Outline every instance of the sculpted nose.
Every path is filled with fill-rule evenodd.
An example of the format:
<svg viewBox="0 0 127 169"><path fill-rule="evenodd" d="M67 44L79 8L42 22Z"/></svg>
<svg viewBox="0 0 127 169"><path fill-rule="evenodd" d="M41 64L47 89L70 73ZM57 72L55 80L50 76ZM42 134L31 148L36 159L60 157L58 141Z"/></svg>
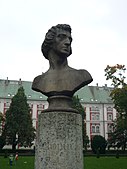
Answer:
<svg viewBox="0 0 127 169"><path fill-rule="evenodd" d="M68 45L72 44L71 43L69 38L66 38L64 42L64 44L68 46Z"/></svg>

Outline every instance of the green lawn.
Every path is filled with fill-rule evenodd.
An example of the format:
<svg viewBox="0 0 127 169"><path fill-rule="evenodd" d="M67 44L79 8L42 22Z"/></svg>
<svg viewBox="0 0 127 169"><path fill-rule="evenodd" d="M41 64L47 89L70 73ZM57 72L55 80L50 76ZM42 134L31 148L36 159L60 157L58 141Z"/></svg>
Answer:
<svg viewBox="0 0 127 169"><path fill-rule="evenodd" d="M127 169L127 157L121 157L117 159L118 158L112 157L102 157L98 158L94 157L85 157L84 162L84 168L87 169Z"/></svg>
<svg viewBox="0 0 127 169"><path fill-rule="evenodd" d="M118 159L114 157L102 157L98 158L94 157L85 157L84 162L85 164L84 168L87 169L127 169L127 157L121 157ZM34 169L34 157L23 157L19 156L19 158L17 164L12 166L11 169ZM8 158L0 157L0 169L10 169L9 162Z"/></svg>
<svg viewBox="0 0 127 169"><path fill-rule="evenodd" d="M9 159L8 158L0 157L0 169L11 169L9 168L14 169L34 169L34 157L25 157L19 156L19 158L15 166L15 163L11 168L9 164Z"/></svg>

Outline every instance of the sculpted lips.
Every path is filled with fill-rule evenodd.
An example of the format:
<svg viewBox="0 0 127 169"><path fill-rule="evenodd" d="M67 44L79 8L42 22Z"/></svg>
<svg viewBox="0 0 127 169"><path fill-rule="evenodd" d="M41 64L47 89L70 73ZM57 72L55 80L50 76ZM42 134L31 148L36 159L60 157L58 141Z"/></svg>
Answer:
<svg viewBox="0 0 127 169"><path fill-rule="evenodd" d="M63 47L62 50L69 52L70 51L69 47Z"/></svg>

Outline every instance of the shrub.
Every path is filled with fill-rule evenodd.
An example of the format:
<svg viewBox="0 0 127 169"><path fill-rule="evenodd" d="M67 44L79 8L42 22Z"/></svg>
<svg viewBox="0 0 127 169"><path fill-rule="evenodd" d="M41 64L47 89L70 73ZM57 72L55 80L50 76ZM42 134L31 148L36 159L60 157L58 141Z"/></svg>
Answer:
<svg viewBox="0 0 127 169"><path fill-rule="evenodd" d="M99 135L95 135L91 141L91 146L92 150L95 154L100 153L101 154L105 154L105 150L107 145L107 143L104 137L103 137Z"/></svg>
<svg viewBox="0 0 127 169"><path fill-rule="evenodd" d="M1 134L0 139L0 150L4 147L5 143L5 139Z"/></svg>

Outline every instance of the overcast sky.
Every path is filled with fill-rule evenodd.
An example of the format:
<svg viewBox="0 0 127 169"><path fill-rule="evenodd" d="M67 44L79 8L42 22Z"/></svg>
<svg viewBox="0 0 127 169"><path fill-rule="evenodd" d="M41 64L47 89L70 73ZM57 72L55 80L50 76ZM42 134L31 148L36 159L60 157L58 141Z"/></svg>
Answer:
<svg viewBox="0 0 127 169"><path fill-rule="evenodd" d="M41 52L41 45L44 39L45 35L49 28L55 25L60 24L70 24L72 28L72 35L73 39L72 46L72 55L68 58L68 62L71 67L78 69L85 69L89 71L94 79L91 85L96 85L97 82L101 86L108 82L105 80L104 71L107 65L124 64L127 68L127 0L0 0L0 79L6 79L7 77L11 80L19 80L20 77L23 80L29 81L33 81L34 77L48 70L49 66L48 60L44 58Z"/></svg>

